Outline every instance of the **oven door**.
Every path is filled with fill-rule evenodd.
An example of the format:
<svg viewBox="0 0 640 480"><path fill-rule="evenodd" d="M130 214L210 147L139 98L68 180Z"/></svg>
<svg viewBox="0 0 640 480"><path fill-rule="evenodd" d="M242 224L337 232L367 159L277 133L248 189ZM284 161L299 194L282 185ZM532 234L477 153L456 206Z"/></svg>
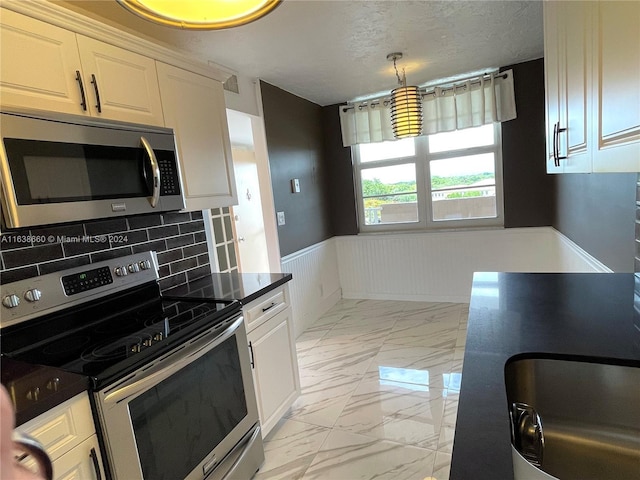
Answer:
<svg viewBox="0 0 640 480"><path fill-rule="evenodd" d="M221 478L220 469L249 472L247 478L253 475L264 459L258 421L258 415L243 317L239 315L201 334L117 383L96 393L97 406L111 472L114 478L122 480L147 479L152 480Z"/></svg>

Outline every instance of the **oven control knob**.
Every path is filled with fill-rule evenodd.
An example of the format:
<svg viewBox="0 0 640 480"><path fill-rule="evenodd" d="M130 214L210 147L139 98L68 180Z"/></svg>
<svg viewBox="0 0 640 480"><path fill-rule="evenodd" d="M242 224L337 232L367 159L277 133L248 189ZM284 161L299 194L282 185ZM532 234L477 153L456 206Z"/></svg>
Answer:
<svg viewBox="0 0 640 480"><path fill-rule="evenodd" d="M142 260L144 261L140 261L138 264L141 270L147 270L151 268L151 262L148 260Z"/></svg>
<svg viewBox="0 0 640 480"><path fill-rule="evenodd" d="M11 295L7 295L2 299L2 303L5 307L9 308L13 308L17 307L20 303L20 299L17 295L13 294L9 294Z"/></svg>
<svg viewBox="0 0 640 480"><path fill-rule="evenodd" d="M138 264L136 263L131 263L133 264L129 264L127 268L130 273L135 273L139 271L140 269Z"/></svg>
<svg viewBox="0 0 640 480"><path fill-rule="evenodd" d="M121 276L126 276L128 273L127 268L123 266L118 266L120 267L116 267L114 271L115 271L116 276L123 277Z"/></svg>
<svg viewBox="0 0 640 480"><path fill-rule="evenodd" d="M42 295L41 291L39 289L35 288L33 289L27 290L24 295L24 298L29 302L36 302L40 300Z"/></svg>

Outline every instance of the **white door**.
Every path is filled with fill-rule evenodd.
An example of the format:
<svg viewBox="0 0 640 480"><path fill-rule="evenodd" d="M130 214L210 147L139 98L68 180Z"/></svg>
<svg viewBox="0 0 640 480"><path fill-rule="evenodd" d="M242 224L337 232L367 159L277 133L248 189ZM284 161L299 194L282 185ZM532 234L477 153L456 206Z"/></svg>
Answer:
<svg viewBox="0 0 640 480"><path fill-rule="evenodd" d="M268 249L263 216L257 164L254 152L245 148L232 147L232 152L238 195L238 204L232 207L232 211L236 233L240 271L257 273L270 271L268 256Z"/></svg>

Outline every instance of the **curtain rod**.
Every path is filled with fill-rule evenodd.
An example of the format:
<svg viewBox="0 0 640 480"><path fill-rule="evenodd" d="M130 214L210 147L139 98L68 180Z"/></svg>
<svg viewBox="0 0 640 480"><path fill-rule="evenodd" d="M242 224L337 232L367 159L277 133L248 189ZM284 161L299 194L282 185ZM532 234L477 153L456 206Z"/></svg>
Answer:
<svg viewBox="0 0 640 480"><path fill-rule="evenodd" d="M438 86L432 86L428 87L424 87L419 89L421 92L421 96L431 95L435 93L435 88L438 88ZM500 75L495 75L487 74L480 77L481 79L500 78L505 79L508 77L508 73L504 73ZM442 88L443 92L457 89L466 86L466 83L461 83L448 87ZM377 105L381 103L381 100L378 99L377 100L357 102L359 104ZM344 112L349 111L347 110L355 109L355 105L348 105L342 108ZM480 80L471 81L470 85L479 85L481 84ZM388 104L390 100L382 100L382 104ZM479 77L469 77L468 81L471 78L477 78Z"/></svg>

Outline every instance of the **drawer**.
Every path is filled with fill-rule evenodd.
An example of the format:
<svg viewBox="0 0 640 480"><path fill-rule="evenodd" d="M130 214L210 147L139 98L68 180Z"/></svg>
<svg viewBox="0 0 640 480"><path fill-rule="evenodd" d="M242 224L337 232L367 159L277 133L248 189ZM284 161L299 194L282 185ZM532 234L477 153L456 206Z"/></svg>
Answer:
<svg viewBox="0 0 640 480"><path fill-rule="evenodd" d="M88 397L85 392L74 397L18 427L17 430L28 434L40 441L53 461L94 434L95 430Z"/></svg>
<svg viewBox="0 0 640 480"><path fill-rule="evenodd" d="M288 290L285 285L268 293L246 305L243 309L247 330L250 331L284 310L289 305Z"/></svg>

